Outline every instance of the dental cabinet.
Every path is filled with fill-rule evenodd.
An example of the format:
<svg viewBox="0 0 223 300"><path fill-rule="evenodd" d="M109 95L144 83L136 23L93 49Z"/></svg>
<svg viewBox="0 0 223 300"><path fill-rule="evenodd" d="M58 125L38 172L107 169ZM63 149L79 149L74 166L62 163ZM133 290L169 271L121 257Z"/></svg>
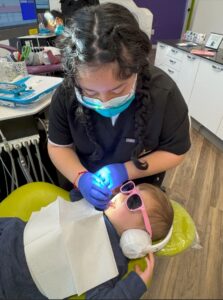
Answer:
<svg viewBox="0 0 223 300"><path fill-rule="evenodd" d="M212 57L207 57L195 55L190 53L192 47L181 47L177 45L180 41L160 41L157 45L156 55L154 64L168 74L177 84L187 104L188 104L190 116L204 126L223 141L223 58L223 50L221 49Z"/></svg>

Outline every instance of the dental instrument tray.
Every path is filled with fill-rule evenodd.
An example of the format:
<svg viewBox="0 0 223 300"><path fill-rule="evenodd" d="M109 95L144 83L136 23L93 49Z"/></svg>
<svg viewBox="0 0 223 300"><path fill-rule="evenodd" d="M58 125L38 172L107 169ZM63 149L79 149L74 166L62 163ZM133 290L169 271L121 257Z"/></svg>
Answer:
<svg viewBox="0 0 223 300"><path fill-rule="evenodd" d="M18 95L24 92L26 92L26 85L22 83L12 83L4 82L0 82L0 93L7 94L16 94Z"/></svg>
<svg viewBox="0 0 223 300"><path fill-rule="evenodd" d="M42 99L44 95L45 95L56 89L57 86L60 85L63 80L63 78L47 76L30 75L19 80L14 82L0 82L0 105L12 107L23 106L34 103Z"/></svg>

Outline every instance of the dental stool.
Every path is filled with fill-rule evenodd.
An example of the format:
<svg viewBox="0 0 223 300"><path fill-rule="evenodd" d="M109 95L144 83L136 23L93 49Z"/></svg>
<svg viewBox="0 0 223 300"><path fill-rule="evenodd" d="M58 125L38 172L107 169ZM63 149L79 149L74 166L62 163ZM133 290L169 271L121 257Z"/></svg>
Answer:
<svg viewBox="0 0 223 300"><path fill-rule="evenodd" d="M61 188L49 183L43 182L34 182L23 185L15 190L0 203L0 217L17 217L27 222L33 211L38 211L41 207L46 206L53 201L59 196L68 201L70 201L69 193ZM185 209L178 203L172 200L171 201L174 211L173 232L170 240L165 247L155 254L158 256L173 256L182 252L189 248L195 240L196 234L196 228L191 217ZM130 260L128 272L134 270L134 265L139 264L142 268L146 266L144 258ZM84 295L78 296L73 296L68 299L84 299Z"/></svg>

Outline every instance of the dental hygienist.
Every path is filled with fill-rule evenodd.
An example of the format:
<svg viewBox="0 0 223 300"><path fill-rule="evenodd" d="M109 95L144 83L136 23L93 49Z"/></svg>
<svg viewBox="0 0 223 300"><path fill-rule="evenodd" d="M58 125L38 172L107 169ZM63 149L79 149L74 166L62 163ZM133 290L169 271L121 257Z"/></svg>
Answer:
<svg viewBox="0 0 223 300"><path fill-rule="evenodd" d="M50 108L48 149L51 160L59 171L78 188L83 197L99 209L103 209L107 206L112 190L129 179L139 182L149 182L154 184L161 185L166 170L174 167L181 163L190 147L188 110L184 100L178 88L168 75L159 69L151 65L148 58L151 46L148 36L141 30L133 15L125 7L115 4L108 3L96 6L86 7L76 12L69 27L65 29L64 38L61 42L64 66L66 72L63 84L58 88L53 97Z"/></svg>

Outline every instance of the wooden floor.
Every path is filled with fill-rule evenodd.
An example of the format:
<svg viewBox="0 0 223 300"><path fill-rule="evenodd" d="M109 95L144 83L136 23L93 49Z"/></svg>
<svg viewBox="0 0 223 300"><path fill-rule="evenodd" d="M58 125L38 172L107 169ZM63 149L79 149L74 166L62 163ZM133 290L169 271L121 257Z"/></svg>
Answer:
<svg viewBox="0 0 223 300"><path fill-rule="evenodd" d="M181 165L167 173L164 184L172 199L180 202L187 210L191 215L195 222L200 239L201 249L193 249L191 248L183 253L173 257L157 257L156 260L155 272L151 286L142 299L223 299L223 153L207 140L199 133L193 129L191 133L192 142L192 146L185 160Z"/></svg>

